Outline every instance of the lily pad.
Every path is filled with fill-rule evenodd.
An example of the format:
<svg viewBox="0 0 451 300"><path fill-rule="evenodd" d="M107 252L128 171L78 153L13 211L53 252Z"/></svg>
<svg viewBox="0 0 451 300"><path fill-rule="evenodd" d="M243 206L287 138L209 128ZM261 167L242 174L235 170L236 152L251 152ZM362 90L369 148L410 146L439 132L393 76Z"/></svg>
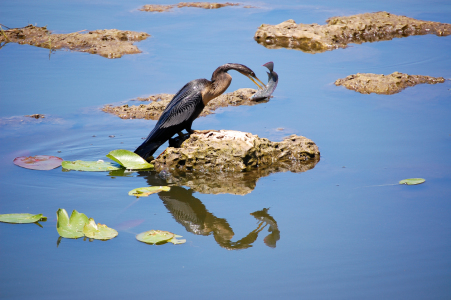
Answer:
<svg viewBox="0 0 451 300"><path fill-rule="evenodd" d="M420 184L425 182L425 179L421 178L409 178L411 179L406 179L399 181L399 184L414 185Z"/></svg>
<svg viewBox="0 0 451 300"><path fill-rule="evenodd" d="M93 218L89 218L89 223L84 226L83 231L84 235L89 238L97 239L102 240L108 240L113 238L117 236L118 232L114 229L110 228L105 225L101 224L100 223L96 224Z"/></svg>
<svg viewBox="0 0 451 300"><path fill-rule="evenodd" d="M27 156L19 157L15 158L13 162L18 166L29 169L38 170L50 170L58 167L61 166L63 159L55 156L41 155L37 155L35 156L31 156L25 157Z"/></svg>
<svg viewBox="0 0 451 300"><path fill-rule="evenodd" d="M69 220L69 218L67 213L65 209L58 209L57 214L57 230L60 236L67 238L79 238L84 236L83 229L84 227L89 221L88 217L84 214L78 212L74 209Z"/></svg>
<svg viewBox="0 0 451 300"><path fill-rule="evenodd" d="M41 214L37 214L35 215L27 213L17 213L13 214L0 214L0 222L13 223L21 223L19 224L28 223L34 223L40 221L46 221L48 217L46 217Z"/></svg>
<svg viewBox="0 0 451 300"><path fill-rule="evenodd" d="M182 237L180 236L175 234L167 231L155 230L151 230L138 234L136 237L136 239L142 242L150 244L160 244L164 243L169 242L176 244L181 244L187 241L185 240L177 240L176 237Z"/></svg>
<svg viewBox="0 0 451 300"><path fill-rule="evenodd" d="M64 169L82 171L109 171L120 170L121 168L116 166L109 162L104 162L103 160L95 161L84 161L78 160L76 161L64 161L62 162L62 166Z"/></svg>
<svg viewBox="0 0 451 300"><path fill-rule="evenodd" d="M128 195L132 196L141 197L149 196L151 194L157 193L163 191L169 191L170 189L170 187L166 186L154 186L150 187L143 187L134 189L130 191L129 191Z"/></svg>
<svg viewBox="0 0 451 300"><path fill-rule="evenodd" d="M153 168L154 166L146 161L140 156L130 151L122 149L117 149L119 150L114 150L108 153L106 156L116 162L128 169L134 169L132 170L142 169L146 169Z"/></svg>

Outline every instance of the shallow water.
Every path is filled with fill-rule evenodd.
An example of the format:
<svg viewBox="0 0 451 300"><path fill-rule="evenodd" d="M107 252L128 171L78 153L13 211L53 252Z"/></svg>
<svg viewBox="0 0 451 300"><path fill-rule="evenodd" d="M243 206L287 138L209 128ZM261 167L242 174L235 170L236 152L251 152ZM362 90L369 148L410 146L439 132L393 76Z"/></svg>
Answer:
<svg viewBox="0 0 451 300"><path fill-rule="evenodd" d="M0 213L42 213L50 218L42 226L0 224L0 298L7 299L95 297L109 299L160 297L164 299L194 298L201 299L251 298L314 299L449 299L451 295L451 156L451 84L419 85L394 95L364 95L333 85L334 80L359 72L387 74L395 72L451 78L451 37L417 36L376 43L367 43L314 55L287 49L270 50L256 43L252 38L260 23L276 24L288 19L298 22L324 24L328 17L383 10L419 19L451 23L451 6L448 1L379 1L372 3L353 1L261 1L253 3L258 9L231 7L216 10L184 9L158 14L136 11L145 1L79 1L68 3L57 1L15 1L0 3L1 23L9 27L20 27L30 23L45 26L58 33L111 28L148 32L152 37L136 44L144 53L113 60L85 53L58 51L50 55L48 50L25 45L9 44L0 49L0 115L1 119L37 113L50 115L43 123L1 125L0 146ZM229 62L243 63L253 69L262 80L266 79L264 63L274 61L279 83L272 100L260 105L228 108L194 122L194 129L225 129L246 131L275 141L294 133L308 137L318 144L322 159L313 169L303 173L277 173L260 179L247 195L203 194L179 186L170 194L159 194L137 200L126 193L133 188L164 183L153 174L132 173L127 176L112 176L105 173L64 172L60 169L44 172L22 169L12 164L13 158L23 155L57 155L67 160L102 160L110 150L122 148L134 150L156 121L122 119L99 111L101 106L151 94L174 93L187 82L196 78L209 78L216 67ZM57 208L75 209L119 231L119 237L106 242L63 239L57 248L56 214ZM227 250L223 241L228 238L235 243L257 229L259 222L250 214L265 208L276 223L281 236L274 247L268 247L268 225L243 250ZM135 241L135 234L152 229L168 230L186 237L187 244L152 246ZM192 211L185 219L203 220L205 227L216 227L215 234L200 235L182 225L174 205ZM232 71L233 81L228 91L253 85L248 79ZM425 177L426 183L416 186L389 185L411 177Z"/></svg>

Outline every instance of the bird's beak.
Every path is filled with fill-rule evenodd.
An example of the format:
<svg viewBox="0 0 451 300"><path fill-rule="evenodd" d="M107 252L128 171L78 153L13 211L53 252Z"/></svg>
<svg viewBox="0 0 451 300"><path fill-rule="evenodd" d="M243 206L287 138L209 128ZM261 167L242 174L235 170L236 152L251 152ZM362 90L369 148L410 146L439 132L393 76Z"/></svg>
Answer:
<svg viewBox="0 0 451 300"><path fill-rule="evenodd" d="M256 77L254 77L250 75L245 74L243 74L247 77L258 86L259 89L263 89L267 86L262 82ZM259 82L263 85L261 86L254 80L254 78Z"/></svg>

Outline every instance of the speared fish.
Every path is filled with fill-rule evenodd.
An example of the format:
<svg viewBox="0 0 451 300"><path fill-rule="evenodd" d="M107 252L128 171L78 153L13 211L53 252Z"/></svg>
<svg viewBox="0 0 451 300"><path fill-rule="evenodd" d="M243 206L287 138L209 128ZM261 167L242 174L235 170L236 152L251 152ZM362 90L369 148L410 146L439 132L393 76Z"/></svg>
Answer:
<svg viewBox="0 0 451 300"><path fill-rule="evenodd" d="M269 99L276 88L277 87L278 79L278 75L277 73L273 71L274 64L273 62L269 62L263 65L263 66L269 69L270 72L267 72L268 76L268 82L265 88L257 91L250 99L252 100L256 100Z"/></svg>

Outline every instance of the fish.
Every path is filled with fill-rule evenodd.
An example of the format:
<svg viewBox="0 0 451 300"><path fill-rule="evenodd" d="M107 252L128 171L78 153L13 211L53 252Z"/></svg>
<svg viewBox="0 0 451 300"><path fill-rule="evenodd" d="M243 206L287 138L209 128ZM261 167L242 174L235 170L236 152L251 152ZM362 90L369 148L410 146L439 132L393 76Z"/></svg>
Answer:
<svg viewBox="0 0 451 300"><path fill-rule="evenodd" d="M278 83L278 75L277 73L273 71L274 66L274 62L269 62L263 65L263 66L267 68L271 72L267 72L268 76L268 82L265 88L257 91L254 95L249 98L252 100L258 100L269 99L276 88Z"/></svg>

